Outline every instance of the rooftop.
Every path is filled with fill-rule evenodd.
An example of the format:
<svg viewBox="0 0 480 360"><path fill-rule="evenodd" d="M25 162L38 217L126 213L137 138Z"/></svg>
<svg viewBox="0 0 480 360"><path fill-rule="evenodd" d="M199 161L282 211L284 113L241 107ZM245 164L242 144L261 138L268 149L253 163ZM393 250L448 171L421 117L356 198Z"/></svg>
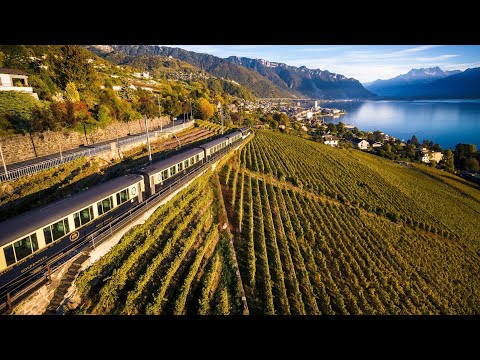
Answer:
<svg viewBox="0 0 480 360"><path fill-rule="evenodd" d="M22 70L14 69L4 68L0 68L0 74L4 74L19 75L29 75L28 73Z"/></svg>

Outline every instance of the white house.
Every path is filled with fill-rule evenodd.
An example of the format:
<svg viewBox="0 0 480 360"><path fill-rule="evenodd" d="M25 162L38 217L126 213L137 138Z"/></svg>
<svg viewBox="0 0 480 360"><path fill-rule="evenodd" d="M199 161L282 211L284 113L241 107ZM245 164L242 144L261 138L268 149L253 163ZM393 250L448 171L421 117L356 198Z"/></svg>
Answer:
<svg viewBox="0 0 480 360"><path fill-rule="evenodd" d="M369 141L370 146L373 148L378 148L382 147L383 144L380 142L373 141Z"/></svg>
<svg viewBox="0 0 480 360"><path fill-rule="evenodd" d="M369 144L366 140L355 138L350 140L349 141L356 147L357 147L362 150L366 150L367 149Z"/></svg>
<svg viewBox="0 0 480 360"><path fill-rule="evenodd" d="M442 152L438 152L430 151L424 148L422 151L422 157L421 161L428 164L429 163L435 161L436 163L440 162L443 158L443 154Z"/></svg>
<svg viewBox="0 0 480 360"><path fill-rule="evenodd" d="M329 145L333 147L334 147L338 146L338 142L339 140L336 136L330 135L326 135L322 136L322 137L324 141L324 144Z"/></svg>
<svg viewBox="0 0 480 360"><path fill-rule="evenodd" d="M38 100L38 95L33 92L33 88L28 85L28 73L21 70L2 68L0 68L0 91L14 91L28 93Z"/></svg>

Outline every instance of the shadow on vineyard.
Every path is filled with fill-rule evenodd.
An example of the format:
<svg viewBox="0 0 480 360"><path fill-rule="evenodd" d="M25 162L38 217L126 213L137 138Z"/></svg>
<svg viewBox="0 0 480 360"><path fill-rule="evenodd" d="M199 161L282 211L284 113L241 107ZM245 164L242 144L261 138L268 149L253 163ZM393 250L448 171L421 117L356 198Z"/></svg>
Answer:
<svg viewBox="0 0 480 360"><path fill-rule="evenodd" d="M220 172L220 179L250 313L255 314L478 314L480 310L480 276L479 265L480 191L439 171L411 169L359 151L335 149L325 145L271 131L259 131L238 156L228 162Z"/></svg>

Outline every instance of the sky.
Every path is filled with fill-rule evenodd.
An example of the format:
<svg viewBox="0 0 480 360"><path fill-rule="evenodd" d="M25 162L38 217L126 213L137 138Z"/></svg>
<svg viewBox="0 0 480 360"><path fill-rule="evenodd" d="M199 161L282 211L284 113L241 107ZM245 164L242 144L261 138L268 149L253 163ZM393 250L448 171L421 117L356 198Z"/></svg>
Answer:
<svg viewBox="0 0 480 360"><path fill-rule="evenodd" d="M444 70L464 70L468 68L480 67L480 45L166 45L172 47L177 47L192 51L211 54L223 58L234 55L242 57L259 58L271 61L281 62L294 66L305 66L312 69L326 70L356 79L363 83L373 81L377 79L388 79L406 73L413 68L432 67L438 66Z"/></svg>

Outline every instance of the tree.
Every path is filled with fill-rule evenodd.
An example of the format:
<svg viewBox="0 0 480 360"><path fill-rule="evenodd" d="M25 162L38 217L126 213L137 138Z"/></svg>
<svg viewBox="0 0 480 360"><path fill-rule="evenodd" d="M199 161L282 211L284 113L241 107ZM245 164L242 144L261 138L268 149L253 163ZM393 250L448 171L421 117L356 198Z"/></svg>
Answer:
<svg viewBox="0 0 480 360"><path fill-rule="evenodd" d="M71 82L70 82L66 85L65 92L65 97L66 101L73 103L79 102L80 100L80 96L79 94L76 86L75 83Z"/></svg>
<svg viewBox="0 0 480 360"><path fill-rule="evenodd" d="M417 145L419 144L419 142L416 136L414 134L410 140L409 139L410 144Z"/></svg>
<svg viewBox="0 0 480 360"><path fill-rule="evenodd" d="M202 120L208 120L213 116L214 112L214 106L210 103L204 98L201 98L198 102L198 106L200 114Z"/></svg>
<svg viewBox="0 0 480 360"><path fill-rule="evenodd" d="M444 156L445 168L444 166L445 171L452 173L455 171L454 160L454 156L453 152L449 149L447 149L444 154Z"/></svg>
<svg viewBox="0 0 480 360"><path fill-rule="evenodd" d="M472 171L474 172L478 172L480 168L478 160L474 158L470 158L466 160L465 159L464 168L466 170Z"/></svg>
<svg viewBox="0 0 480 360"><path fill-rule="evenodd" d="M88 60L87 51L79 46L73 45L65 45L60 48L60 56L53 59L53 69L57 76L57 81L61 88L65 88L69 82L75 82L81 90L92 85L92 80L97 76L92 65Z"/></svg>

